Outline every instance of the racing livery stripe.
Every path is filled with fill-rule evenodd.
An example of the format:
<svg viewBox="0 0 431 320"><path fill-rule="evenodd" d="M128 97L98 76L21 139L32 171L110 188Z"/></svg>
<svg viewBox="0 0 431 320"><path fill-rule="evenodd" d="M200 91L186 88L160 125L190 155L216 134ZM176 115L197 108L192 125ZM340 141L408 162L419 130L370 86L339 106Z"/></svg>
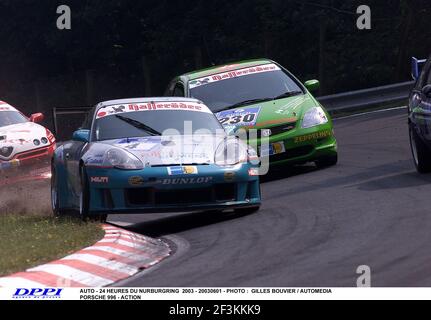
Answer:
<svg viewBox="0 0 431 320"><path fill-rule="evenodd" d="M169 256L171 252L167 244L161 241L108 225L102 225L105 232L105 237L93 245L61 259L20 272L0 279L0 287L89 287L106 286L135 274L141 270L152 266Z"/></svg>

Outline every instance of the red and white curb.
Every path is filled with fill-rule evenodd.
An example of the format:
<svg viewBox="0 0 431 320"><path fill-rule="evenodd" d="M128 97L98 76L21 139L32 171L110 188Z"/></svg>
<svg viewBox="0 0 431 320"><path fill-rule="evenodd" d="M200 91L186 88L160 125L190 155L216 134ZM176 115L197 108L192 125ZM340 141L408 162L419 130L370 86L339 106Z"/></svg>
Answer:
<svg viewBox="0 0 431 320"><path fill-rule="evenodd" d="M168 245L162 241L131 232L109 225L103 225L105 232L105 237L93 245L61 259L20 272L0 279L0 287L95 287L106 286L129 277L141 271L154 265L170 255L170 250Z"/></svg>

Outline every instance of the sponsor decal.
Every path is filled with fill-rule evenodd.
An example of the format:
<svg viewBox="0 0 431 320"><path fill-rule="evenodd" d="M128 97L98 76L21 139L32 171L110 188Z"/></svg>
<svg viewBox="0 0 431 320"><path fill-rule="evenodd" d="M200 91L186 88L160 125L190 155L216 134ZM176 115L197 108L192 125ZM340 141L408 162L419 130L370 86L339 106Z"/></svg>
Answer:
<svg viewBox="0 0 431 320"><path fill-rule="evenodd" d="M282 114L287 114L292 110L296 108L306 101L310 99L308 98L310 97L301 95L291 101L277 110L276 109L275 113Z"/></svg>
<svg viewBox="0 0 431 320"><path fill-rule="evenodd" d="M56 299L61 298L61 293L63 289L61 288L17 288L15 292L12 297L12 298L17 299Z"/></svg>
<svg viewBox="0 0 431 320"><path fill-rule="evenodd" d="M109 181L109 177L103 176L94 176L96 177L91 177L90 179L91 183L108 183Z"/></svg>
<svg viewBox="0 0 431 320"><path fill-rule="evenodd" d="M129 184L133 186L139 186L143 184L144 182L144 181L143 177L139 176L133 176L128 179Z"/></svg>
<svg viewBox="0 0 431 320"><path fill-rule="evenodd" d="M213 177L194 177L192 178L172 178L162 179L162 184L165 185L175 185L194 184L201 184L208 183L212 181Z"/></svg>
<svg viewBox="0 0 431 320"><path fill-rule="evenodd" d="M294 143L300 143L328 137L332 134L330 130L323 130L325 131L321 131L310 134L305 135L296 137L294 139Z"/></svg>
<svg viewBox="0 0 431 320"><path fill-rule="evenodd" d="M218 73L208 76L189 81L189 85L190 89L191 89L211 83L229 79L234 78L255 74L280 70L280 68L276 64L270 63L269 64L265 64L257 66L249 67Z"/></svg>
<svg viewBox="0 0 431 320"><path fill-rule="evenodd" d="M259 107L256 107L244 109L237 109L222 111L216 114L216 116L220 123L224 126L233 126L237 127L242 126L253 126L255 125L261 109L260 105Z"/></svg>
<svg viewBox="0 0 431 320"><path fill-rule="evenodd" d="M175 175L194 174L198 174L198 170L196 166L175 166L173 167L167 167L168 173L170 175Z"/></svg>
<svg viewBox="0 0 431 320"><path fill-rule="evenodd" d="M261 136L263 137L267 137L271 136L272 132L271 129L262 129L261 132Z"/></svg>
<svg viewBox="0 0 431 320"><path fill-rule="evenodd" d="M144 151L150 151L154 149L158 146L159 146L159 143L149 142L144 141L142 142L133 142L129 144L122 145L122 147L129 150Z"/></svg>
<svg viewBox="0 0 431 320"><path fill-rule="evenodd" d="M234 181L235 180L235 176L236 176L235 172L225 172L224 175L224 180L228 182Z"/></svg>
<svg viewBox="0 0 431 320"><path fill-rule="evenodd" d="M285 146L283 142L277 142L268 145L264 147L262 146L259 147L261 156L270 156L276 154L284 153L286 151Z"/></svg>
<svg viewBox="0 0 431 320"><path fill-rule="evenodd" d="M191 102L149 102L147 103L137 104L119 105L115 105L103 107L99 110L97 114L96 119L104 118L104 117L121 113L125 113L147 111L175 110L192 111L211 113L211 111L203 104Z"/></svg>

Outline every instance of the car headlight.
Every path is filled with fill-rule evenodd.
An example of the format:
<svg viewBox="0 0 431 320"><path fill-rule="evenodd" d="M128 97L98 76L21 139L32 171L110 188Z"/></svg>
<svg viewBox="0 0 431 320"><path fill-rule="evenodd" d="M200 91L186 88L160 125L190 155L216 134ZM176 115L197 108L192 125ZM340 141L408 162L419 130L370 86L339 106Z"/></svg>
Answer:
<svg viewBox="0 0 431 320"><path fill-rule="evenodd" d="M247 147L243 145L237 140L226 140L218 146L215 153L215 157L214 161L216 165L223 166L230 166L238 164L238 163L247 162L248 158L248 152Z"/></svg>
<svg viewBox="0 0 431 320"><path fill-rule="evenodd" d="M325 113L321 107L313 107L306 112L303 118L301 127L304 128L308 128L319 125L324 124L328 122L328 119Z"/></svg>
<svg viewBox="0 0 431 320"><path fill-rule="evenodd" d="M143 169L143 165L142 161L132 154L119 148L112 148L107 151L106 152L104 157L103 166L109 167L113 167L121 169L127 169L132 170Z"/></svg>

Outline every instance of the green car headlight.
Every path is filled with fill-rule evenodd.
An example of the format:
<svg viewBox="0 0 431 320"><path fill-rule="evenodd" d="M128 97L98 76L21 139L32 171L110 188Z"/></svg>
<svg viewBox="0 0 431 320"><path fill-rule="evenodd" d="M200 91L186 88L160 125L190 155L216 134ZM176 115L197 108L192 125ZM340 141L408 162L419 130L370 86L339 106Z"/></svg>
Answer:
<svg viewBox="0 0 431 320"><path fill-rule="evenodd" d="M304 128L308 128L327 123L328 119L325 113L321 107L313 107L306 112L303 118L301 127Z"/></svg>

